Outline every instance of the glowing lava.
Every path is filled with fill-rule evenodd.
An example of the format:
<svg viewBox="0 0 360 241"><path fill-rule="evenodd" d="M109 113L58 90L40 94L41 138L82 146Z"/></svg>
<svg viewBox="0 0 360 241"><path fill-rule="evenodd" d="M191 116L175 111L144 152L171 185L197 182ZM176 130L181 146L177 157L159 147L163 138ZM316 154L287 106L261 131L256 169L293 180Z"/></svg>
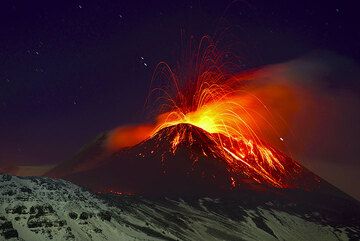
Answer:
<svg viewBox="0 0 360 241"><path fill-rule="evenodd" d="M284 188L290 185L281 179L281 174L286 175L284 164L286 158L261 141L257 134L261 128L258 123L259 118L269 124L265 127L275 129L266 118L263 113L268 112L267 107L253 94L245 91L241 84L246 78L246 74L235 76L228 73L223 61L224 56L218 50L208 37L204 37L201 42L195 58L190 62L193 67L189 79L181 79L165 65L161 72L167 71L172 84L173 90L164 88L159 90L164 94L160 99L165 101L164 107L170 110L158 116L158 122L153 132L153 135L163 128L179 124L190 124L198 127L212 134L213 139L219 147L219 153L226 162L233 173L243 172L243 164L262 177L264 181L273 186ZM181 142L182 135L177 134L172 143L172 149L175 150L177 145ZM236 181L232 177L232 185L236 186Z"/></svg>
<svg viewBox="0 0 360 241"><path fill-rule="evenodd" d="M152 88L149 99L156 98L151 103L160 107L156 122L149 133L149 124L143 134L142 138L136 137L137 142L156 136L163 129L178 131L177 133L166 132L171 145L170 150L175 156L178 146L184 142L192 146L192 137L184 133L183 128L168 128L181 124L189 124L200 128L207 133L212 142L216 147L210 153L202 151L203 156L217 156L225 162L230 176L230 182L232 189L241 184L244 175L253 182L280 188L295 188L299 186L296 182L296 178L303 173L303 167L293 160L264 142L259 136L265 130L270 130L276 133L276 129L273 125L272 116L265 104L256 96L256 92L246 88L247 81L251 79L253 73L249 72L235 75L231 74L230 68L227 59L230 53L221 53L209 38L204 36L195 52L190 55L183 67L187 68L173 72L167 64L163 63L159 64L153 79L153 84L158 80L166 80L167 85L159 86ZM124 139L124 134L122 138L112 137L113 140ZM129 135L135 132L127 130ZM155 148L151 153L158 152ZM275 91L282 92L281 88ZM139 126L135 129L142 130Z"/></svg>

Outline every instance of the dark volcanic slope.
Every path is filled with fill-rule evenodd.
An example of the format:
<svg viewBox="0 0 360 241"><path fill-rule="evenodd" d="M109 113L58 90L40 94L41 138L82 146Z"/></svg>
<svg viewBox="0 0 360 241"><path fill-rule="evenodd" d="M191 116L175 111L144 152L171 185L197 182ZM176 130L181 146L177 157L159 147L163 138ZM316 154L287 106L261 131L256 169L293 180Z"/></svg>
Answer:
<svg viewBox="0 0 360 241"><path fill-rule="evenodd" d="M62 163L55 167L45 174L45 176L52 177L60 177L72 174L77 172L84 171L92 169L101 164L101 162L105 160L109 155L106 149L105 143L107 139L107 134L104 133L99 135L90 143L82 147L80 151L72 158Z"/></svg>
<svg viewBox="0 0 360 241"><path fill-rule="evenodd" d="M114 154L105 161L104 164L94 169L65 176L64 178L97 191L112 191L136 193L155 193L159 192L174 193L181 193L194 191L199 192L214 192L231 187L231 181L226 163L220 157L216 155L214 151L217 147L208 134L199 128L191 125L178 125L172 127L166 128L160 131L153 137L131 148L122 150ZM178 133L182 133L185 136L175 149L174 142Z"/></svg>
<svg viewBox="0 0 360 241"><path fill-rule="evenodd" d="M126 193L170 194L181 193L212 193L225 192L236 189L265 189L271 187L265 177L256 172L245 163L240 161L235 161L236 165L231 166L223 157L224 150L216 142L213 135L197 127L187 124L180 124L162 129L152 137L133 147L121 150L110 156L106 156L98 146L104 141L96 141L71 161L52 172L50 176L66 179L96 191L106 192L110 191ZM254 162L258 167L266 169L280 182L290 188L297 188L309 190L322 188L333 191L331 186L290 158L275 150L276 155L282 156L281 160L285 173L276 168L272 169L261 162L263 161L255 148L254 152L259 158L257 163L252 155L246 157L248 162Z"/></svg>

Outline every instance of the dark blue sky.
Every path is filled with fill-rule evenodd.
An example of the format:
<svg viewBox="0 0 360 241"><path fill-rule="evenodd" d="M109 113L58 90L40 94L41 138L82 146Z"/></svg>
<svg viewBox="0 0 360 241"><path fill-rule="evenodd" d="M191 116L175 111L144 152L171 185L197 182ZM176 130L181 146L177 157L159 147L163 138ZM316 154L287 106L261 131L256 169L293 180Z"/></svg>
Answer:
<svg viewBox="0 0 360 241"><path fill-rule="evenodd" d="M144 121L143 106L152 74L157 63L164 60L174 66L178 60L181 43L181 30L187 36L194 35L195 39L205 34L213 35L225 28L230 27L228 35L241 43L234 46L234 51L243 56L243 69L290 60L314 50L327 50L359 62L360 58L360 33L357 29L360 21L357 6L345 5L343 0L331 3L327 1L246 1L233 2L229 1L67 1L11 1L3 0L0 6L0 162L27 164L55 163L69 158L83 145L100 133L122 124ZM341 88L358 88L359 84L345 80L328 83L330 87Z"/></svg>

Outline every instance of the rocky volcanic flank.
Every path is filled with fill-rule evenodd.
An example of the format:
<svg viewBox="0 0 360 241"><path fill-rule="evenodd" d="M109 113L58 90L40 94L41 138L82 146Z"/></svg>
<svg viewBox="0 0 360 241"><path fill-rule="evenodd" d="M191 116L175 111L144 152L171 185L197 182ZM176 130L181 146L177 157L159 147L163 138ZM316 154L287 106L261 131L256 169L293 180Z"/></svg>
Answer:
<svg viewBox="0 0 360 241"><path fill-rule="evenodd" d="M122 149L115 153L109 154L104 146L106 135L102 135L93 142L84 148L73 159L60 165L49 172L47 176L69 180L75 183L89 188L94 191L106 192L113 191L125 193L163 194L215 193L233 191L239 189L264 189L273 187L268 181L267 176L255 171L248 163L270 175L285 187L292 189L332 191L338 192L332 186L293 160L282 153L272 148L272 152L279 157L281 166L269 166L262 158L255 145L253 152L245 157L246 163L234 159L232 163L236 163L236 170L223 155L224 149L213 139L219 136L211 134L198 127L188 124L179 124L162 129L152 137L132 147Z"/></svg>

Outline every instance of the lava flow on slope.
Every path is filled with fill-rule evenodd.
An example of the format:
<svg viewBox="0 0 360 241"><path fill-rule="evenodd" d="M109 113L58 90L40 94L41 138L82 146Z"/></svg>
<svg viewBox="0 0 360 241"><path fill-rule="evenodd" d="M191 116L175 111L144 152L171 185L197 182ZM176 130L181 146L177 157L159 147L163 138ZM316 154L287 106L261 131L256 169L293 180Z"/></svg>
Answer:
<svg viewBox="0 0 360 241"><path fill-rule="evenodd" d="M260 150L256 143L251 144L236 140L232 140L220 134L211 134L200 128L190 124L178 124L171 126L165 127L158 131L150 138L130 148L124 148L115 153L93 169L70 174L62 177L78 184L100 192L155 194L192 194L230 192L243 189L282 188L303 189L308 190L315 189L320 185L321 180L296 162L279 151L262 146ZM264 156L260 152L264 150L268 151L270 156ZM272 158L273 163L269 163L265 158Z"/></svg>

